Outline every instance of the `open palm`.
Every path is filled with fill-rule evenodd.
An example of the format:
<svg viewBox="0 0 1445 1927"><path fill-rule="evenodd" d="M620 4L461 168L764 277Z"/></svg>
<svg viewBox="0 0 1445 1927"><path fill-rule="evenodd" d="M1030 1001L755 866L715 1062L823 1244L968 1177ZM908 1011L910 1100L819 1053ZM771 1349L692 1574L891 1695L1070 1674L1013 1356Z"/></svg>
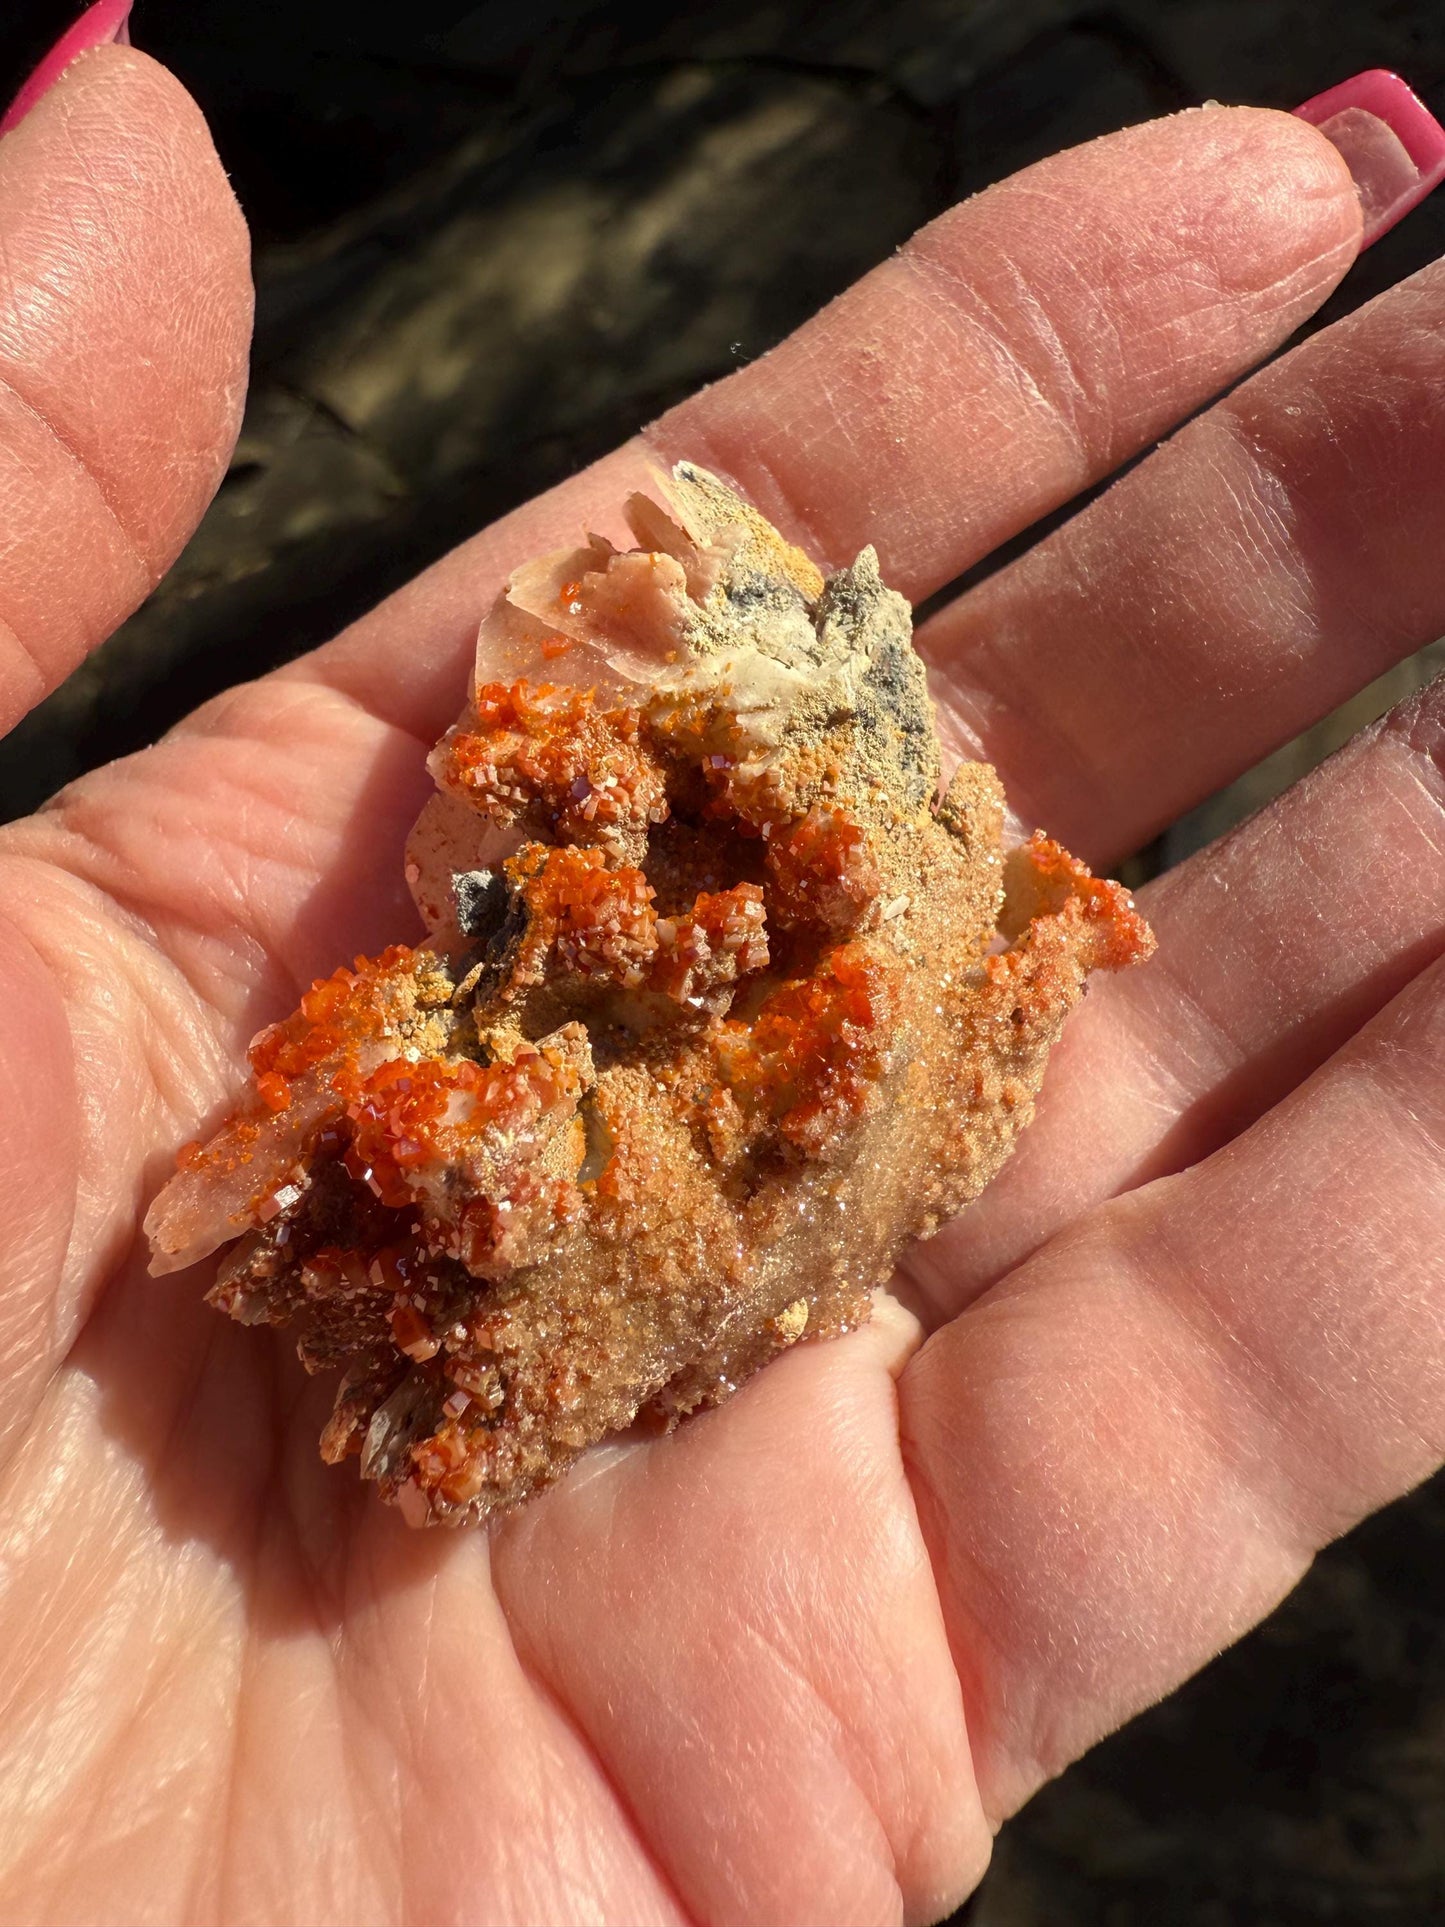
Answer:
<svg viewBox="0 0 1445 1927"><path fill-rule="evenodd" d="M1445 1448L1445 1265L1438 1254L1445 1124L1445 698L1429 691L1263 815L1145 892L1159 958L1091 996L1054 1060L1038 1124L990 1194L911 1261L869 1330L787 1355L728 1405L661 1441L610 1446L494 1532L417 1534L315 1453L330 1388L307 1384L284 1338L238 1330L201 1306L199 1281L147 1279L135 1227L174 1152L233 1088L244 1042L315 974L413 929L399 852L427 785L423 750L458 707L477 620L511 564L613 517L649 460L686 454L732 476L791 537L832 567L875 540L887 578L917 601L1163 433L1266 354L1320 303L1356 253L1361 217L1345 165L1314 130L1277 114L1211 109L1133 130L1048 162L947 215L780 349L460 550L323 652L215 701L153 750L87 778L0 841L0 1827L0 1916L62 1922L865 1922L934 1919L979 1879L992 1829L1046 1777L1264 1615L1328 1538L1429 1472ZM1431 270L1240 387L1061 531L923 627L946 733L999 766L1015 806L1103 866L1445 626L1445 275ZM119 620L175 556L223 467L238 418L250 308L242 227L193 106L137 52L85 57L0 149L0 706L11 723Z"/></svg>

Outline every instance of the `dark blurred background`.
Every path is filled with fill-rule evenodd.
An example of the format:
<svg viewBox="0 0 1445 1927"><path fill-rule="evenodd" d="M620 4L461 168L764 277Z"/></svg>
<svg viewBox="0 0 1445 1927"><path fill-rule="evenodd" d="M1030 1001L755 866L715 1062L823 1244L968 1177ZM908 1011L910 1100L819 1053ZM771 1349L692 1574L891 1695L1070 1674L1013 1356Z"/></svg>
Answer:
<svg viewBox="0 0 1445 1927"><path fill-rule="evenodd" d="M252 399L232 470L201 532L151 603L0 748L0 818L31 808L76 773L150 739L202 697L317 643L476 527L605 450L673 400L758 355L947 204L1055 148L1207 97L1288 107L1365 66L1397 67L1445 117L1445 8L1440 0L1126 0L1098 8L1062 0L839 0L811 7L756 0L676 6L537 0L525 5L350 0L138 0L133 39L178 72L204 107L254 233L259 301ZM1008 1829L967 1919L971 1927L1298 1927L1322 1922L1414 1927L1445 1919L1445 1489L1439 1480L1336 1546L1264 1628L1048 1789ZM1196 845L1271 793L1445 660L1437 645L1199 811L1131 866L1135 881ZM1330 320L1445 250L1445 191L1367 255L1320 319ZM0 30L0 95L7 95L79 6L10 0Z"/></svg>

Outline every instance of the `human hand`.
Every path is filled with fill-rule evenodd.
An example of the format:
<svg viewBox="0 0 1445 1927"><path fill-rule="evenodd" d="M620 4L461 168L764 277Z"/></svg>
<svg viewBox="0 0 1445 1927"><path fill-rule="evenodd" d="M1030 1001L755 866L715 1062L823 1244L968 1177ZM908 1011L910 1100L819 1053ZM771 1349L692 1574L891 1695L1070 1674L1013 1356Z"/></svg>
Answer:
<svg viewBox="0 0 1445 1927"><path fill-rule="evenodd" d="M511 563L611 518L649 459L687 454L731 474L787 533L832 566L876 540L888 579L918 600L1152 440L1278 344L1328 294L1358 245L1358 203L1334 149L1285 116L1220 109L1152 125L1058 158L950 214L779 350L460 550L323 652L213 703L154 749L88 778L0 840L4 1458L0 1482L2 1914L17 1919L824 1921L935 1917L979 1878L992 1827L1041 1780L1263 1616L1324 1540L1431 1469L1441 1454L1440 1088L1443 696L1429 692L1251 824L1144 893L1160 956L1091 996L1054 1059L1039 1120L995 1188L910 1264L868 1331L787 1355L729 1404L660 1442L609 1447L492 1534L418 1535L315 1456L330 1389L305 1382L286 1339L230 1328L181 1284L147 1279L135 1226L175 1149L227 1095L245 1041L314 975L411 929L400 844L428 787L422 751L458 707L476 623ZM922 632L947 728L998 764L1015 805L1104 865L1445 625L1441 271L1431 270L1241 388L1038 550L939 613ZM235 429L249 304L239 222L190 103L152 62L123 50L89 55L0 147L0 215L7 233L0 700L11 722L117 621L172 557L218 476Z"/></svg>

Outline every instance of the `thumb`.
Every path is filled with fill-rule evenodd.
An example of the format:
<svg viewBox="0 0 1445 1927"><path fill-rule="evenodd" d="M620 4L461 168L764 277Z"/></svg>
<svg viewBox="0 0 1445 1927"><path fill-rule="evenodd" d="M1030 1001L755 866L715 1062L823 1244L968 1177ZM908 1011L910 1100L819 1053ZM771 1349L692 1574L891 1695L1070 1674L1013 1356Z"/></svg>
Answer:
<svg viewBox="0 0 1445 1927"><path fill-rule="evenodd" d="M240 424L252 308L246 229L197 106L170 73L128 46L109 46L81 55L0 143L0 731L8 730L146 597L192 533L224 472Z"/></svg>

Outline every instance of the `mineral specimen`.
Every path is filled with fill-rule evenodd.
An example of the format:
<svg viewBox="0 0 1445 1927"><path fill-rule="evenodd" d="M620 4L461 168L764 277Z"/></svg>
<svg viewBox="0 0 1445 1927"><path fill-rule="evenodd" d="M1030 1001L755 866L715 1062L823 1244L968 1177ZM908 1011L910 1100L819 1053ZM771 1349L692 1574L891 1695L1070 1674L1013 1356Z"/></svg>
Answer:
<svg viewBox="0 0 1445 1927"><path fill-rule="evenodd" d="M643 1420L667 1424L722 1399L784 1348L856 1326L909 1238L928 1233L986 1185L1031 1114L1047 1054L1089 971L1142 959L1153 940L1127 897L1039 834L1003 855L1003 795L988 765L963 764L943 791L933 715L904 600L883 586L871 550L828 580L715 477L684 463L627 508L638 549L620 552L600 538L519 569L481 629L471 701L430 762L439 789L413 831L406 866L429 939L337 971L251 1044L251 1090L207 1144L189 1146L146 1220L157 1273L188 1265L230 1242L209 1298L241 1323L295 1327L303 1365L342 1376L320 1450L332 1462L359 1453L361 1472L413 1522L474 1522L548 1484L588 1445Z"/></svg>

